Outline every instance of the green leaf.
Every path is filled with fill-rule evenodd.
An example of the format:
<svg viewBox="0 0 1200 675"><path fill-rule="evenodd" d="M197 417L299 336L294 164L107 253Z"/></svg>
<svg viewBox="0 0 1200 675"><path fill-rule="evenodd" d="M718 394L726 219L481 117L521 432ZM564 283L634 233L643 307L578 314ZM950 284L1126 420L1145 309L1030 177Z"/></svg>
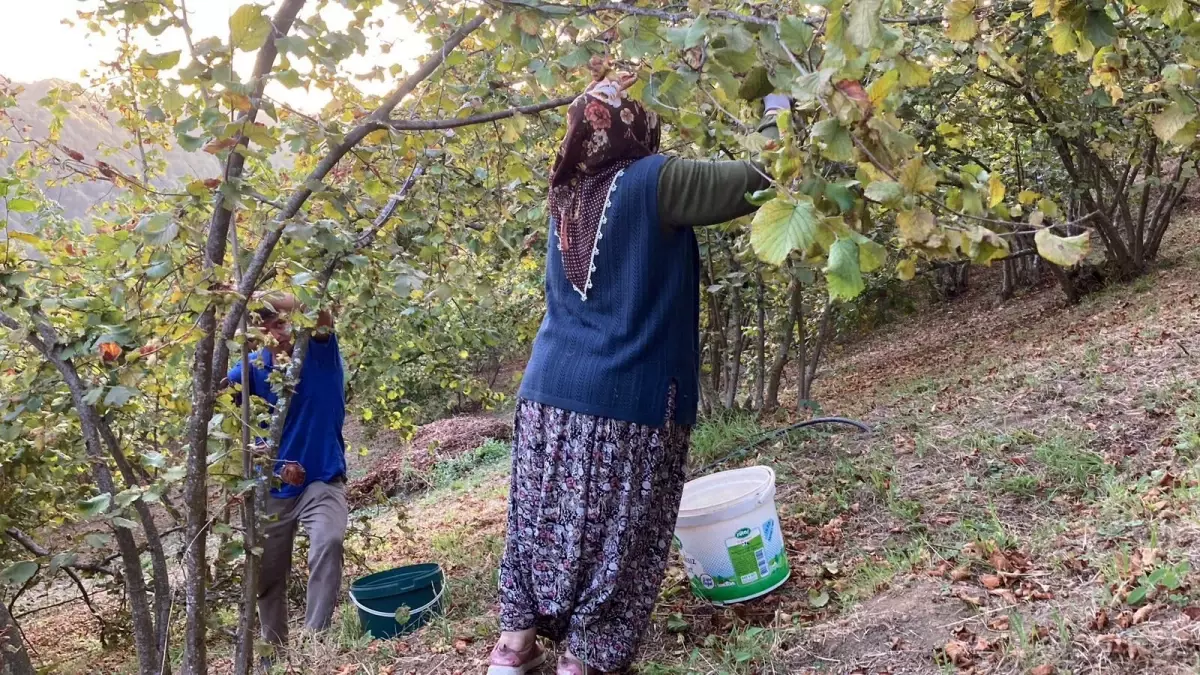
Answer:
<svg viewBox="0 0 1200 675"><path fill-rule="evenodd" d="M105 512L108 508L111 502L111 493L103 493L78 503L78 505L81 511L84 516L93 516Z"/></svg>
<svg viewBox="0 0 1200 675"><path fill-rule="evenodd" d="M104 398L104 404L108 406L119 407L128 402L131 398L137 394L137 390L122 386L113 386Z"/></svg>
<svg viewBox="0 0 1200 675"><path fill-rule="evenodd" d="M1052 233L1049 229L1041 229L1035 233L1035 243L1040 256L1057 265L1067 267L1077 264L1087 256L1090 246L1090 233L1086 232L1070 237L1061 237Z"/></svg>
<svg viewBox="0 0 1200 675"><path fill-rule="evenodd" d="M745 197L748 202L756 206L761 206L777 196L777 191L774 187L756 191L753 193L746 193Z"/></svg>
<svg viewBox="0 0 1200 675"><path fill-rule="evenodd" d="M848 301L858 296L865 289L865 284L862 278L859 259L859 246L849 239L842 238L837 240L830 248L827 264L824 270L830 296L834 298Z"/></svg>
<svg viewBox="0 0 1200 675"><path fill-rule="evenodd" d="M84 540L87 545L97 549L102 549L107 547L112 543L112 539L111 535L104 533L93 533L85 536Z"/></svg>
<svg viewBox="0 0 1200 675"><path fill-rule="evenodd" d="M7 207L9 212L14 213L24 213L33 212L36 210L37 206L35 202L31 200L23 198L14 198L7 201Z"/></svg>
<svg viewBox="0 0 1200 675"><path fill-rule="evenodd" d="M813 28L801 18L789 15L781 19L779 25L779 32L783 43L791 52L802 54L806 52L812 43L814 33Z"/></svg>
<svg viewBox="0 0 1200 675"><path fill-rule="evenodd" d="M137 523L131 520L121 517L115 517L111 519L114 526L126 529L137 529Z"/></svg>
<svg viewBox="0 0 1200 675"><path fill-rule="evenodd" d="M883 0L856 0L852 6L847 34L853 44L861 50L867 50L875 46L882 32L883 27L880 21Z"/></svg>
<svg viewBox="0 0 1200 675"><path fill-rule="evenodd" d="M1136 605L1142 602L1146 597L1152 586L1143 583L1128 594L1125 601L1130 605Z"/></svg>
<svg viewBox="0 0 1200 675"><path fill-rule="evenodd" d="M174 240L179 232L179 224L167 213L157 213L145 216L140 219L135 229L145 240L147 244L154 246L163 246Z"/></svg>
<svg viewBox="0 0 1200 675"><path fill-rule="evenodd" d="M776 198L763 205L756 214L752 222L751 246L761 259L772 264L780 265L793 250L805 250L815 244L820 215L810 199L792 202L782 198Z"/></svg>
<svg viewBox="0 0 1200 675"><path fill-rule="evenodd" d="M707 34L709 24L706 17L701 16L694 21L686 30L683 42L683 47L689 49L697 46L703 42Z"/></svg>
<svg viewBox="0 0 1200 675"><path fill-rule="evenodd" d="M1093 9L1088 11L1085 24L1084 34L1091 43L1097 48L1111 45L1116 41L1117 33L1115 26L1106 11Z"/></svg>
<svg viewBox="0 0 1200 675"><path fill-rule="evenodd" d="M890 203L901 198L904 193L904 189L899 183L888 180L870 182L865 189L864 194L870 200L884 204Z"/></svg>
<svg viewBox="0 0 1200 675"><path fill-rule="evenodd" d="M1155 133L1164 141L1171 141L1190 123L1197 117L1196 109L1192 106L1186 106L1177 102L1173 102L1161 113L1153 118L1152 123Z"/></svg>
<svg viewBox="0 0 1200 675"><path fill-rule="evenodd" d="M756 101L772 92L773 88L770 81L768 72L766 68L759 66L749 70L742 80L737 92L739 98L749 101Z"/></svg>
<svg viewBox="0 0 1200 675"><path fill-rule="evenodd" d="M139 65L148 68L156 70L166 70L174 67L180 62L181 50L175 50L158 54L153 54L149 52L144 52L139 56L138 61Z"/></svg>
<svg viewBox="0 0 1200 675"><path fill-rule="evenodd" d="M403 625L408 623L412 616L411 608L406 605L402 605L396 609L393 618L399 624Z"/></svg>
<svg viewBox="0 0 1200 675"><path fill-rule="evenodd" d="M850 211L854 208L856 201L854 193L849 186L839 183L827 183L825 187L825 196L829 199L837 204L840 212L845 213Z"/></svg>
<svg viewBox="0 0 1200 675"><path fill-rule="evenodd" d="M52 576L59 570L72 565L76 563L78 559L78 555L73 552L63 552L53 556L50 561L48 573Z"/></svg>
<svg viewBox="0 0 1200 675"><path fill-rule="evenodd" d="M824 590L819 591L814 588L808 590L808 597L811 608L822 608L826 606L830 599L828 592Z"/></svg>
<svg viewBox="0 0 1200 675"><path fill-rule="evenodd" d="M0 584L12 587L20 587L27 583L37 572L40 566L34 561L22 561L11 565L0 572Z"/></svg>
<svg viewBox="0 0 1200 675"><path fill-rule="evenodd" d="M803 75L794 81L791 91L793 99L799 104L815 102L826 93L829 83L835 71L831 69L823 69Z"/></svg>
<svg viewBox="0 0 1200 675"><path fill-rule="evenodd" d="M821 153L823 157L836 162L848 162L854 159L854 146L849 130L842 126L839 120L835 118L826 118L812 126L812 136L822 142L823 146Z"/></svg>
<svg viewBox="0 0 1200 675"><path fill-rule="evenodd" d="M229 26L232 45L237 49L245 51L253 51L259 49L264 43L271 30L270 21L263 14L261 5L248 4L240 7L233 13L229 20Z"/></svg>
<svg viewBox="0 0 1200 675"><path fill-rule="evenodd" d="M141 490L137 488L131 488L118 493L114 496L113 500L119 507L124 508L136 501L142 494Z"/></svg>

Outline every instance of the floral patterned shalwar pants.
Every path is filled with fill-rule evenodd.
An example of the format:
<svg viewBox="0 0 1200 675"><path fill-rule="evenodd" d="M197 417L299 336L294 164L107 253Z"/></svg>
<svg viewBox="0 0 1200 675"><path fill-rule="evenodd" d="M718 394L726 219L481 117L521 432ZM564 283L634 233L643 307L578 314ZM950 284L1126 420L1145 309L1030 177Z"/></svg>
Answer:
<svg viewBox="0 0 1200 675"><path fill-rule="evenodd" d="M500 571L501 630L513 632L537 627L539 634L556 642L564 641L572 654L593 668L608 672L621 671L633 662L664 578L683 486L691 428L669 421L659 428L586 415L522 400L516 414L506 547ZM673 397L666 420L674 420Z"/></svg>

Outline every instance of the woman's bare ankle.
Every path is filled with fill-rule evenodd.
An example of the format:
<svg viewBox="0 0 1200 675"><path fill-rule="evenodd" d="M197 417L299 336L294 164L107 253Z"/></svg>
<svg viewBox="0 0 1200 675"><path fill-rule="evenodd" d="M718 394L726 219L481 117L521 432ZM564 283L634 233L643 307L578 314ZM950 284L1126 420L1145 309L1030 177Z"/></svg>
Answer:
<svg viewBox="0 0 1200 675"><path fill-rule="evenodd" d="M512 652L522 653L527 651L536 644L536 629L533 628L520 631L509 631L501 632L498 644L502 645Z"/></svg>

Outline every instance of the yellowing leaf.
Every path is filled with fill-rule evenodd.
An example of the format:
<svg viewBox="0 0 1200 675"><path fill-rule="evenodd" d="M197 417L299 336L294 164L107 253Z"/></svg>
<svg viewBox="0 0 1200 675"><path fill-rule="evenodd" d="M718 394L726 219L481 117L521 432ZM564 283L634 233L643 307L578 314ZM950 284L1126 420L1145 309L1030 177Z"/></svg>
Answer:
<svg viewBox="0 0 1200 675"><path fill-rule="evenodd" d="M935 217L931 212L922 207L912 211L905 211L898 214L896 218L896 223L901 239L908 243L921 245L929 241L935 234L937 230Z"/></svg>
<svg viewBox="0 0 1200 675"><path fill-rule="evenodd" d="M752 222L751 238L751 246L761 259L772 264L780 265L793 250L806 250L815 243L820 216L811 200L807 198L801 201L792 202L782 198L776 198L763 205L756 214Z"/></svg>
<svg viewBox="0 0 1200 675"><path fill-rule="evenodd" d="M26 213L35 211L37 207L36 203L34 201L24 198L14 198L7 201L7 207L9 212L16 213Z"/></svg>
<svg viewBox="0 0 1200 675"><path fill-rule="evenodd" d="M1059 55L1064 55L1076 50L1079 45L1073 28L1070 23L1064 22L1053 24L1047 31L1052 40L1052 47L1055 53Z"/></svg>
<svg viewBox="0 0 1200 675"><path fill-rule="evenodd" d="M1193 106L1185 106L1174 101L1160 114L1154 117L1152 122L1155 133L1164 141L1172 141L1198 114Z"/></svg>
<svg viewBox="0 0 1200 675"><path fill-rule="evenodd" d="M1005 188L997 173L994 173L989 176L988 185L988 207L993 208L998 205L1003 201L1005 194Z"/></svg>
<svg viewBox="0 0 1200 675"><path fill-rule="evenodd" d="M921 158L917 157L906 163L901 169L899 177L901 185L910 192L917 193L932 193L937 187L938 176L935 172L926 166Z"/></svg>
<svg viewBox="0 0 1200 675"><path fill-rule="evenodd" d="M1048 13L1050 10L1052 0L1034 0L1032 8L1032 16L1036 18Z"/></svg>
<svg viewBox="0 0 1200 675"><path fill-rule="evenodd" d="M261 6L250 4L240 6L230 17L229 24L231 41L235 48L245 51L253 51L259 49L264 43L271 30L270 21L263 15Z"/></svg>
<svg viewBox="0 0 1200 675"><path fill-rule="evenodd" d="M1039 255L1054 264L1067 267L1077 264L1085 258L1090 248L1090 233L1086 232L1072 237L1061 237L1054 234L1048 229L1037 230L1035 237L1035 242Z"/></svg>
<svg viewBox="0 0 1200 675"><path fill-rule="evenodd" d="M901 85L905 87L922 87L929 84L931 77L930 71L922 64L904 57L898 57L895 61L894 69L899 75Z"/></svg>
<svg viewBox="0 0 1200 675"><path fill-rule="evenodd" d="M1058 217L1060 213L1057 203L1050 199L1046 198L1043 198L1038 201L1037 208L1044 213L1046 217L1054 218Z"/></svg>
<svg viewBox="0 0 1200 675"><path fill-rule="evenodd" d="M875 107L879 107L889 94L896 90L900 77L899 71L895 69L891 69L873 81L867 88L867 92L871 102Z"/></svg>
<svg viewBox="0 0 1200 675"><path fill-rule="evenodd" d="M1018 195L1018 202L1023 206L1028 206L1036 201L1040 198L1040 194L1030 190L1022 190Z"/></svg>
<svg viewBox="0 0 1200 675"><path fill-rule="evenodd" d="M993 260L1002 259L1009 255L1009 247L1007 241L994 232L984 227L976 227L967 233L968 250L966 252L973 262L986 265Z"/></svg>
<svg viewBox="0 0 1200 675"><path fill-rule="evenodd" d="M945 5L944 16L946 24L946 36L952 40L960 42L968 42L975 38L978 32L977 24L974 14L976 4L975 0L952 0Z"/></svg>
<svg viewBox="0 0 1200 675"><path fill-rule="evenodd" d="M904 281L912 280L916 275L916 268L915 261L909 257L897 263L896 268L897 277Z"/></svg>
<svg viewBox="0 0 1200 675"><path fill-rule="evenodd" d="M860 272L867 273L873 272L881 268L885 263L887 259L887 251L885 247L878 243L862 235L859 235L854 238L859 248L859 258Z"/></svg>

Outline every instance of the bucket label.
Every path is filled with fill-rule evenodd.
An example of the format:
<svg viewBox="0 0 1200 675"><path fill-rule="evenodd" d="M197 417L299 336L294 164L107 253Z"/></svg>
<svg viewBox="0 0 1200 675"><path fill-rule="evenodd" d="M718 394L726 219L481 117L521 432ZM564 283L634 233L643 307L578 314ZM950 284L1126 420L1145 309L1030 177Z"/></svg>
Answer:
<svg viewBox="0 0 1200 675"><path fill-rule="evenodd" d="M734 537L725 541L734 570L737 583L744 585L753 583L770 574L771 568L764 550L763 538L759 529L741 528Z"/></svg>

